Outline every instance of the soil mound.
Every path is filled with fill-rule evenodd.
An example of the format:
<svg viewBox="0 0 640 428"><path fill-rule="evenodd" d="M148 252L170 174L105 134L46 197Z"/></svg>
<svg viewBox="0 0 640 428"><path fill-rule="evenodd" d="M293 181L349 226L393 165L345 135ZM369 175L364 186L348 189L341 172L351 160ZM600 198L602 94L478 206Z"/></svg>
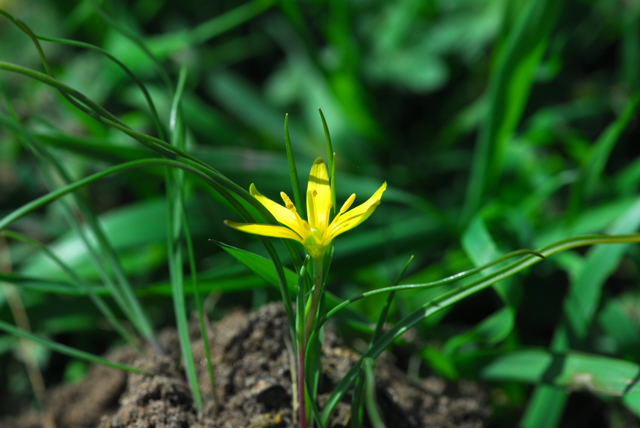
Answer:
<svg viewBox="0 0 640 428"><path fill-rule="evenodd" d="M0 420L1 427L60 427L143 428L202 427L241 428L294 427L292 406L289 352L287 348L287 325L284 311L280 305L270 304L253 313L234 312L210 327L209 337L216 377L214 390L208 377L202 341L197 328L193 328L194 348L205 405L203 413L196 412L180 363L178 338L174 330L166 330L158 338L167 355L159 355L150 349L141 354L129 348L123 348L106 355L110 359L128 363L152 372L154 376L135 375L100 366L94 367L82 382L53 389L49 392L47 415L42 415L30 410L16 417ZM377 361L376 370L378 406L389 427L481 427L486 425L488 418L485 393L475 384L468 382L449 383L435 376L412 382L386 357ZM341 345L336 337L329 332L325 339L323 360L324 372L321 401L358 358L355 352ZM345 401L336 409L332 422L334 428L349 426L350 407Z"/></svg>

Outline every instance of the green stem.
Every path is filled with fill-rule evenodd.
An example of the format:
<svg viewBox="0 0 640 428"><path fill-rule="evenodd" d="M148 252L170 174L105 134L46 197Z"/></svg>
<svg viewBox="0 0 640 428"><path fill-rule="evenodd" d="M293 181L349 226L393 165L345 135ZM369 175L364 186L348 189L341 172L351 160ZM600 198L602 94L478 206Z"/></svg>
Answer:
<svg viewBox="0 0 640 428"><path fill-rule="evenodd" d="M298 384L300 428L306 427L310 413L309 414L306 398L306 376L305 364L309 350L309 342L316 323L319 304L324 290L323 271L324 263L323 265L324 256L312 258L314 274L314 278L310 305L299 309L303 311L303 319L302 326L304 331L299 332L298 337L299 346L298 353Z"/></svg>
<svg viewBox="0 0 640 428"><path fill-rule="evenodd" d="M305 327L305 349L308 344L308 341L316 321L316 317L321 297L324 291L323 272L323 257L313 257L314 273L314 282L312 292L312 297L310 309L307 314L307 321Z"/></svg>

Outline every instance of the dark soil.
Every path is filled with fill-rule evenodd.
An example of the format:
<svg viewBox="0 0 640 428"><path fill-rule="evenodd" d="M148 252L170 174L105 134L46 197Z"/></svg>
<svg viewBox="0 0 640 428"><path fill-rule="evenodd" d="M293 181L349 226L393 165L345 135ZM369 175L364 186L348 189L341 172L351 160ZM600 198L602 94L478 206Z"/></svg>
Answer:
<svg viewBox="0 0 640 428"><path fill-rule="evenodd" d="M175 331L169 330L162 333L158 341L168 354L161 356L150 350L142 355L131 349L123 348L109 354L108 358L137 366L155 374L151 376L135 375L100 366L94 367L82 382L52 389L49 394L47 415L43 415L31 410L11 419L0 420L0 427L89 427L114 428L209 427L242 428L293 427L290 366L286 342L287 325L284 313L280 306L272 304L250 314L235 312L211 326L209 339L216 371L216 388L213 392L207 375L203 347L196 328L193 333L195 358L199 363L200 382L205 400L205 410L200 414L195 410L189 389L179 362L179 344ZM469 382L448 383L436 376L412 382L385 357L376 363L377 393L378 404L389 427L481 427L486 425L488 415L485 393L476 385ZM323 390L329 391L356 360L358 354L338 344L334 335L327 333L323 358L325 376ZM346 401L337 407L332 423L333 428L348 426L350 410Z"/></svg>

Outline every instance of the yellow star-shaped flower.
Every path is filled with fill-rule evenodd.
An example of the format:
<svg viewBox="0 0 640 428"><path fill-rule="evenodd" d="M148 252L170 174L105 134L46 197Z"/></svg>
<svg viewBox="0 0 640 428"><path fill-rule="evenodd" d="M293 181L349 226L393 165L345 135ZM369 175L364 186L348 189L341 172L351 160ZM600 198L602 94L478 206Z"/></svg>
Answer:
<svg viewBox="0 0 640 428"><path fill-rule="evenodd" d="M301 218L291 200L284 192L280 193L284 206L264 196L259 192L253 183L250 187L250 193L255 198L265 207L282 226L275 225L239 223L226 220L225 225L244 232L265 236L292 239L302 243L308 254L313 258L322 257L334 238L340 234L356 227L368 218L379 204L387 186L385 181L368 200L355 208L349 209L355 200L356 195L352 194L344 203L335 217L330 221L330 214L332 206L331 185L326 166L322 158L318 158L314 162L310 172L306 198L307 221Z"/></svg>

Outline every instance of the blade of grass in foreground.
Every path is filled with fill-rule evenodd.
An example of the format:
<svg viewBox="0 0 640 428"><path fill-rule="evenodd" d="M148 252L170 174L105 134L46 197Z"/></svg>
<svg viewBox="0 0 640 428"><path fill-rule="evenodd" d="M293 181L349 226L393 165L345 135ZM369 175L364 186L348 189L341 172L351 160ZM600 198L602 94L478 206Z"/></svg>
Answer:
<svg viewBox="0 0 640 428"><path fill-rule="evenodd" d="M371 423L374 428L385 427L377 405L376 395L375 374L375 360L371 358L364 359L363 367L358 382L354 388L353 398L351 402L353 420L358 422L353 427L362 427L363 416L365 406ZM374 331L369 344L369 349L371 349L382 333L394 300L396 291L392 291L388 295L385 303L378 317ZM398 284L402 281L408 269L414 258L412 254L405 263L397 277L393 283Z"/></svg>
<svg viewBox="0 0 640 428"><path fill-rule="evenodd" d="M22 234L8 230L0 231L0 236L3 236L36 246L50 259L64 271L71 280L75 286L79 288L84 295L88 296L117 332L130 344L137 347L138 345L137 341L130 335L126 329L120 322L104 300L93 290L93 287L87 286L71 267L70 267L59 257L46 246L34 239Z"/></svg>
<svg viewBox="0 0 640 428"><path fill-rule="evenodd" d="M235 194L255 208L266 218L270 218L268 211L252 197L247 191L206 163L174 147L165 141L135 130L81 92L76 90L47 74L11 63L0 61L0 69L11 72L20 74L46 84L56 89L77 108L97 120L133 138L143 145L171 159L182 157L183 161L173 165L191 172L201 177L247 221L253 220L253 216L234 197L231 193ZM285 303L285 308L289 321L294 319L289 290L286 284L283 265L271 242L265 239L261 239L275 267L279 282L279 287ZM297 250L290 241L284 243L295 257Z"/></svg>
<svg viewBox="0 0 640 428"><path fill-rule="evenodd" d="M326 425L335 407L349 389L357 377L365 358L376 358L397 338L423 320L487 288L501 280L512 276L554 254L574 248L598 244L627 243L640 243L640 233L631 235L587 235L561 240L543 248L538 251L543 257L535 255L527 255L484 277L443 294L428 302L424 303L422 307L405 317L380 337L373 348L366 352L341 380L332 393L322 413L322 424Z"/></svg>
<svg viewBox="0 0 640 428"><path fill-rule="evenodd" d="M475 341L479 341L491 344L495 344L507 338L514 328L517 309L521 293L518 285L506 280L496 285L495 290L504 304L503 307L484 319L468 330L449 338L443 348L444 353L450 355L456 350L468 343ZM468 257L473 261L474 265L479 266L499 257L499 252L481 216L476 216L470 223L462 238L462 245Z"/></svg>
<svg viewBox="0 0 640 428"><path fill-rule="evenodd" d="M32 334L22 330L10 324L0 320L0 329L9 334L36 342L45 347L54 351L59 352L78 359L107 366L137 374L141 374L152 375L150 373L138 368L105 359L84 351L79 350Z"/></svg>
<svg viewBox="0 0 640 428"><path fill-rule="evenodd" d="M567 297L564 302L564 318L555 332L550 349L554 352L565 352L572 348L580 347L585 339L599 303L602 289L606 280L614 271L624 253L626 246L615 246L600 247L590 250L577 276L572 279ZM526 410L522 424L523 427L534 428L543 425L547 427L557 426L560 422L568 395L566 391L553 386L541 385L534 392ZM640 199L617 220L608 231L613 234L629 233L636 230L640 225Z"/></svg>
<svg viewBox="0 0 640 428"><path fill-rule="evenodd" d="M80 237L106 285L110 288L116 301L122 310L137 329L139 334L151 343L155 345L155 340L152 327L133 291L130 283L124 274L119 259L108 238L105 234L96 216L82 197L74 194L70 201L62 200L63 213L70 225ZM24 145L34 153L44 166L43 171L48 179L48 185L52 187L51 183L59 183L66 184L71 181L70 175L64 166L36 140L32 136L18 121L18 116L9 100L4 103L11 114L10 128ZM74 214L75 210L81 212L86 222L88 230L95 239L95 243L80 223Z"/></svg>
<svg viewBox="0 0 640 428"><path fill-rule="evenodd" d="M202 398L192 349L184 290L183 251L184 232L188 230L184 224L184 189L185 185L184 171L166 168L167 207L168 211L167 236L168 260L172 289L172 295L182 358L196 408L202 411ZM186 69L181 68L170 114L169 126L172 143L179 149L184 151L186 147L186 133L180 111L180 101L186 81ZM205 335L202 340L207 340Z"/></svg>

